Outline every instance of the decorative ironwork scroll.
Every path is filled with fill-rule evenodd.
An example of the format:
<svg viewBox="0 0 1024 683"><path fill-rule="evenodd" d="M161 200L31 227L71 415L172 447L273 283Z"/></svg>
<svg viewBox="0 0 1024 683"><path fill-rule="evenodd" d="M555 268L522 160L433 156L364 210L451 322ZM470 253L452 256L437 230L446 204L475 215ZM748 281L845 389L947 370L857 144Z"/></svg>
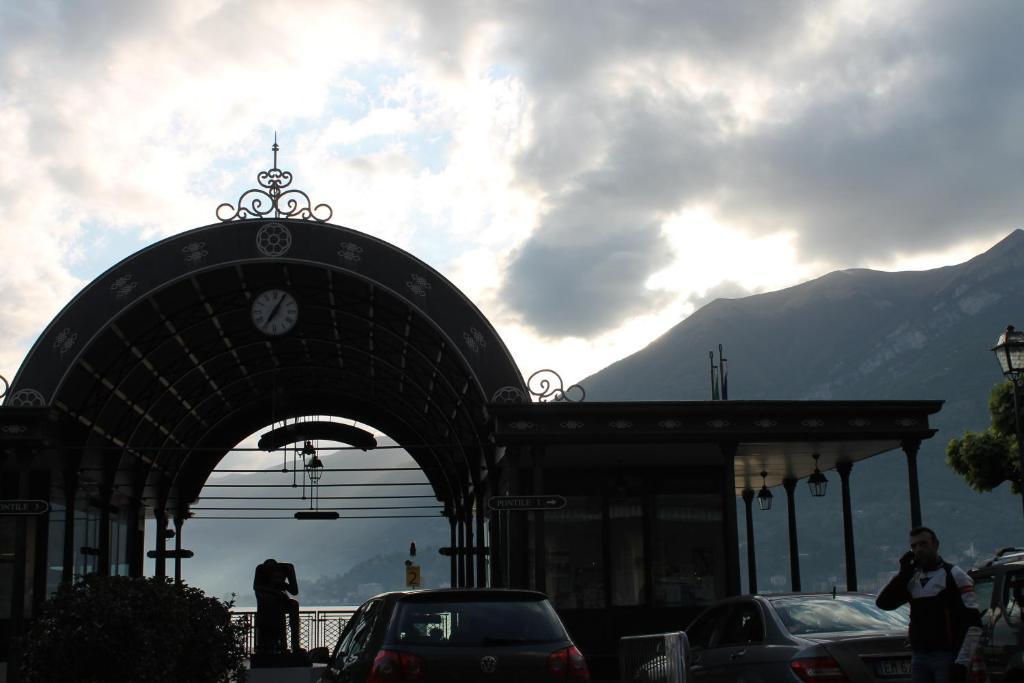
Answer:
<svg viewBox="0 0 1024 683"><path fill-rule="evenodd" d="M279 149L275 132L273 148L273 167L257 174L257 181L261 187L248 190L241 195L237 203L237 209L229 203L221 203L216 210L217 219L226 222L236 219L246 219L267 217L312 220L318 222L326 222L333 216L333 210L326 203L313 206L310 198L305 192L295 189L288 189L292 181L292 173L278 168L277 154Z"/></svg>
<svg viewBox="0 0 1024 683"><path fill-rule="evenodd" d="M536 397L541 402L556 402L560 401L575 402L582 402L585 398L585 391L582 386L576 384L565 387L562 379L558 373L549 369L542 369L532 374L527 381L528 389L531 395Z"/></svg>
<svg viewBox="0 0 1024 683"><path fill-rule="evenodd" d="M0 374L0 383L2 383L2 389L0 389L0 399L3 399L6 395L9 389L9 384L5 377Z"/></svg>

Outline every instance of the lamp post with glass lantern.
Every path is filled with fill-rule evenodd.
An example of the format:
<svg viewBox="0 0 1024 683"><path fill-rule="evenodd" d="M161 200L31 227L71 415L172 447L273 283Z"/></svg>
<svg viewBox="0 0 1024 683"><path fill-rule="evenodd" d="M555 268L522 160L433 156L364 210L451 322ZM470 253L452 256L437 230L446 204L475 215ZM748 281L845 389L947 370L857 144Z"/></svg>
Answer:
<svg viewBox="0 0 1024 683"><path fill-rule="evenodd" d="M1000 364L1003 374L1012 384L1013 405L1015 433L1017 442L1019 468L1018 479L1022 503L1024 507L1024 443L1022 437L1018 392L1024 380L1024 332L1018 331L1010 324L998 339L997 343L993 349Z"/></svg>

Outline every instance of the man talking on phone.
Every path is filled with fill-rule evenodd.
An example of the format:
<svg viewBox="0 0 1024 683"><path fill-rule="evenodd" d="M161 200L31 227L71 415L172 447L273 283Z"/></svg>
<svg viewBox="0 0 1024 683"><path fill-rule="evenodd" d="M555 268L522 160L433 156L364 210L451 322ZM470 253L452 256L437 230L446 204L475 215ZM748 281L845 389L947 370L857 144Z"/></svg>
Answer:
<svg viewBox="0 0 1024 683"><path fill-rule="evenodd" d="M912 683L959 683L966 680L966 672L981 633L980 617L972 579L960 568L942 560L938 553L939 541L934 531L926 527L917 527L910 531L910 550L899 559L900 569L876 598L876 604L882 609L891 610L910 603L910 622L909 631L912 654Z"/></svg>

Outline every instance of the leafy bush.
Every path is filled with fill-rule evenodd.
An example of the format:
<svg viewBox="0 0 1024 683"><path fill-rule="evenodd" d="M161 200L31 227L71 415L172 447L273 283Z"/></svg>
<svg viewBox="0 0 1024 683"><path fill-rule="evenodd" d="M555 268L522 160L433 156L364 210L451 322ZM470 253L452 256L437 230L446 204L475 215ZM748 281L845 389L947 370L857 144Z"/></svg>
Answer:
<svg viewBox="0 0 1024 683"><path fill-rule="evenodd" d="M22 674L27 681L112 681L198 683L244 680L244 627L231 621L228 603L206 596L201 590L185 585L176 586L168 579L89 576L71 586L63 586L45 604L38 618L33 620L23 642Z"/></svg>
<svg viewBox="0 0 1024 683"><path fill-rule="evenodd" d="M1011 490L1015 493L1020 493L1020 464L1016 433L1016 419L1014 412L1013 385L1008 381L994 387L989 398L990 427L982 432L966 432L962 438L952 438L948 444L946 451L946 463L965 480L972 489L983 492L992 490L1007 480L1011 481Z"/></svg>

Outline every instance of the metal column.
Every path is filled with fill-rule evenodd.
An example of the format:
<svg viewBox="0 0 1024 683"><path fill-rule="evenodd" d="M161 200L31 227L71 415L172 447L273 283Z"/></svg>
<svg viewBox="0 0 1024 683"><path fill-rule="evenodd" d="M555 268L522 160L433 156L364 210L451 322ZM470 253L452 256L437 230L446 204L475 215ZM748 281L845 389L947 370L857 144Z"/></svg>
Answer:
<svg viewBox="0 0 1024 683"><path fill-rule="evenodd" d="M791 576L791 587L794 592L799 592L801 588L798 545L794 494L797 481L796 479L789 478L782 481L787 495L788 521L789 527L789 545Z"/></svg>
<svg viewBox="0 0 1024 683"><path fill-rule="evenodd" d="M748 590L749 594L757 594L758 590L757 583L757 575L754 533L752 511L752 504L755 494L754 490L750 489L744 489L742 496L745 507L746 535L748 574Z"/></svg>
<svg viewBox="0 0 1024 683"><path fill-rule="evenodd" d="M849 482L852 466L852 462L839 462L836 467L841 480L843 515L845 562L847 591L858 591L852 516L852 509Z"/></svg>
<svg viewBox="0 0 1024 683"><path fill-rule="evenodd" d="M917 464L917 456L920 446L920 440L906 440L901 443L907 459L909 488L911 511L911 524L912 528L918 527L922 525L922 521Z"/></svg>

